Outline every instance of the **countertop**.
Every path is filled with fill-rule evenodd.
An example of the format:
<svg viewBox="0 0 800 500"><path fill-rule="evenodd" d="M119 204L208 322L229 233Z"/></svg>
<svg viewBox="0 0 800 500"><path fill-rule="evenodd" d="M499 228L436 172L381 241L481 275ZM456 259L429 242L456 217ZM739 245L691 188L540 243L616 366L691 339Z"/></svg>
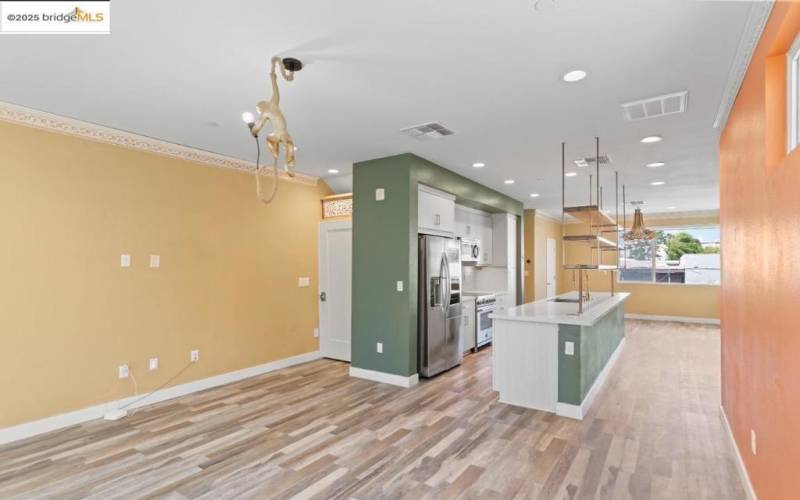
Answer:
<svg viewBox="0 0 800 500"><path fill-rule="evenodd" d="M504 311L499 311L490 315L491 319L539 323L574 324L574 325L591 326L617 305L621 304L629 297L629 293L618 292L613 296L607 292L591 292L591 300L584 304L584 311L579 317L577 313L578 303L551 302L551 299L543 299L530 303L508 308ZM578 293L574 291L557 296L563 298L577 298Z"/></svg>

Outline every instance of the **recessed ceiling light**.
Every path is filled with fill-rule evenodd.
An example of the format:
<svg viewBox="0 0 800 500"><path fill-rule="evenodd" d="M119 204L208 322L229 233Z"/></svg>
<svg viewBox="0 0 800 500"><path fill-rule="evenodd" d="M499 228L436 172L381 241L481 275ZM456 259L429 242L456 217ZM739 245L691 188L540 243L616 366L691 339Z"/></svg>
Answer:
<svg viewBox="0 0 800 500"><path fill-rule="evenodd" d="M653 136L649 136L642 138L640 142L644 143L646 144L659 142L663 140L664 139L660 136L655 135Z"/></svg>
<svg viewBox="0 0 800 500"><path fill-rule="evenodd" d="M508 179L503 182L506 184L513 184L516 182L512 179Z"/></svg>
<svg viewBox="0 0 800 500"><path fill-rule="evenodd" d="M665 182L663 181L653 181L655 182L651 182L650 185L655 186L661 186L665 184Z"/></svg>
<svg viewBox="0 0 800 500"><path fill-rule="evenodd" d="M562 76L563 81L571 83L579 81L583 79L587 76L586 72L582 70L573 70L568 72Z"/></svg>
<svg viewBox="0 0 800 500"><path fill-rule="evenodd" d="M532 198L536 198L540 196L539 193L531 193L530 196Z"/></svg>
<svg viewBox="0 0 800 500"><path fill-rule="evenodd" d="M564 176L568 177L572 177L577 176L577 172L568 172L564 174L566 175Z"/></svg>
<svg viewBox="0 0 800 500"><path fill-rule="evenodd" d="M339 172L339 170L337 169L328 169L328 173L331 174L338 174Z"/></svg>
<svg viewBox="0 0 800 500"><path fill-rule="evenodd" d="M666 164L663 162L654 162L646 164L646 167L653 168L662 167Z"/></svg>
<svg viewBox="0 0 800 500"><path fill-rule="evenodd" d="M676 206L667 206L669 207L665 207L669 210L673 210L677 208Z"/></svg>
<svg viewBox="0 0 800 500"><path fill-rule="evenodd" d="M472 167L477 168L481 168L485 167L485 163L480 162L476 162L472 164Z"/></svg>

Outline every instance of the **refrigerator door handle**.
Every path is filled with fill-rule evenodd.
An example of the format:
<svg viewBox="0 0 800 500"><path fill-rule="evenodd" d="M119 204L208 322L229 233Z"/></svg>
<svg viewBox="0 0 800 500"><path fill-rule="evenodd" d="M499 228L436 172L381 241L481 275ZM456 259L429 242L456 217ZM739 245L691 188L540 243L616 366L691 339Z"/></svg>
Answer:
<svg viewBox="0 0 800 500"><path fill-rule="evenodd" d="M442 259L440 262L440 280L443 280L444 282L441 286L441 296L442 298L441 303L442 311L446 319L447 306L449 302L449 286L450 288L449 280L447 277L448 272L446 256L442 253Z"/></svg>

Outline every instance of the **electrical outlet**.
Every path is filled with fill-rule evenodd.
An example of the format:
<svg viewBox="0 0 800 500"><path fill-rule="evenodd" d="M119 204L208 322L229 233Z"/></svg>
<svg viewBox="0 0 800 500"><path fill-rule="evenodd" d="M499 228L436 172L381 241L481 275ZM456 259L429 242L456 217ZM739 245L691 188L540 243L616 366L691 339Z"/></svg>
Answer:
<svg viewBox="0 0 800 500"><path fill-rule="evenodd" d="M150 259L149 264L150 268L159 268L160 266L160 255L150 255Z"/></svg>
<svg viewBox="0 0 800 500"><path fill-rule="evenodd" d="M298 286L302 288L309 287L310 285L310 278L308 277L299 277L298 280Z"/></svg>
<svg viewBox="0 0 800 500"><path fill-rule="evenodd" d="M151 358L150 357L148 366L150 371L158 370L159 362L158 358Z"/></svg>
<svg viewBox="0 0 800 500"><path fill-rule="evenodd" d="M190 353L190 360L192 363L200 361L199 360L199 350L192 350Z"/></svg>
<svg viewBox="0 0 800 500"><path fill-rule="evenodd" d="M120 266L124 268L127 268L131 266L131 256L128 254L122 254L120 257Z"/></svg>
<svg viewBox="0 0 800 500"><path fill-rule="evenodd" d="M404 288L404 282L402 281L397 281L396 285L396 289L398 292L402 292Z"/></svg>
<svg viewBox="0 0 800 500"><path fill-rule="evenodd" d="M319 336L319 328L314 328L313 332L313 336L316 338L320 337Z"/></svg>
<svg viewBox="0 0 800 500"><path fill-rule="evenodd" d="M129 374L129 366L126 364L121 364L123 365L119 365L118 372L118 376L120 379L124 378L128 378Z"/></svg>
<svg viewBox="0 0 800 500"><path fill-rule="evenodd" d="M757 455L757 440L756 433L752 428L751 430L750 437L751 451L753 455Z"/></svg>
<svg viewBox="0 0 800 500"><path fill-rule="evenodd" d="M379 188L375 190L375 197L376 201L383 201L385 198L385 192L384 188Z"/></svg>
<svg viewBox="0 0 800 500"><path fill-rule="evenodd" d="M378 353L383 353L383 344L380 342L378 342L376 346L376 349Z"/></svg>
<svg viewBox="0 0 800 500"><path fill-rule="evenodd" d="M574 342L570 342L569 341L565 342L565 355L574 355Z"/></svg>

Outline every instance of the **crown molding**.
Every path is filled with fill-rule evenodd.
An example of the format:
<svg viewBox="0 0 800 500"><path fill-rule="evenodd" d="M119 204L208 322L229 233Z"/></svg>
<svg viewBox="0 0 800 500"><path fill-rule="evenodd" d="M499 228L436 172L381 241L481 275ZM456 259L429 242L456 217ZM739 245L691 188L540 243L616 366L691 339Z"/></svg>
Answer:
<svg viewBox="0 0 800 500"><path fill-rule="evenodd" d="M115 129L0 101L0 121L21 125L130 149L142 151L210 166L253 173L256 167L255 163L219 154ZM319 177L298 173L293 178L281 170L279 173L281 180L316 186ZM272 167L262 167L262 175L272 175Z"/></svg>
<svg viewBox="0 0 800 500"><path fill-rule="evenodd" d="M752 1L739 44L728 77L713 125L715 129L724 129L728 117L739 91L749 64L763 31L774 4L774 0Z"/></svg>

